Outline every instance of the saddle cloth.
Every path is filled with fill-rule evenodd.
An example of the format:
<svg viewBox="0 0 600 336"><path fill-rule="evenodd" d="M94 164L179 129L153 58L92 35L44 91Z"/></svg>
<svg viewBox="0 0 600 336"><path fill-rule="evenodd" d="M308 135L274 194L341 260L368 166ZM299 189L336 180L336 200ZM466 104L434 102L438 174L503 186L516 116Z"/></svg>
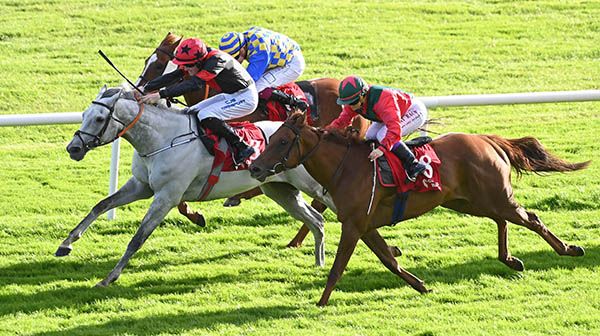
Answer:
<svg viewBox="0 0 600 336"><path fill-rule="evenodd" d="M385 187L396 187L398 193L404 193L408 191L420 192L433 191L441 191L441 181L439 172L439 168L441 164L440 160L433 149L429 144L411 148L417 160L426 165L427 169L421 174L417 178L415 182L411 182L407 180L404 168L399 158L393 153L389 151L384 151L384 155L376 160L378 169L379 183Z"/></svg>
<svg viewBox="0 0 600 336"><path fill-rule="evenodd" d="M255 125L249 122L230 122L229 124L243 141L255 150L255 153L244 162L236 167L233 162L232 149L224 143L225 139L220 139L208 129L204 129L208 138L214 141L213 151L214 149L215 158L213 166L219 165L223 161L223 166L221 171L247 170L250 164L264 151L266 144L266 138L262 130ZM223 144L219 145L221 141Z"/></svg>
<svg viewBox="0 0 600 336"><path fill-rule="evenodd" d="M304 101L309 104L309 108L307 113L307 117L309 125L312 125L312 116L311 109L316 109L316 107L310 104L304 91L296 83L292 82L281 86L277 87L277 89L285 93L296 97ZM275 121L285 121L287 118L290 111L287 107L279 102L271 100L266 103L266 111L268 116L268 120Z"/></svg>

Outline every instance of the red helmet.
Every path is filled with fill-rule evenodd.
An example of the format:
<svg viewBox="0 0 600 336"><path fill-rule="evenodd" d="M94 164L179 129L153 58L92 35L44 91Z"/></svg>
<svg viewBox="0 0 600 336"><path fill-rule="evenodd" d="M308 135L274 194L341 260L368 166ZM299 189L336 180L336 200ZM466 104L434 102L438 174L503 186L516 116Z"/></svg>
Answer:
<svg viewBox="0 0 600 336"><path fill-rule="evenodd" d="M175 53L175 58L173 62L178 65L194 64L195 63L202 60L207 54L207 48L205 43L201 40L197 38L188 38L180 43Z"/></svg>

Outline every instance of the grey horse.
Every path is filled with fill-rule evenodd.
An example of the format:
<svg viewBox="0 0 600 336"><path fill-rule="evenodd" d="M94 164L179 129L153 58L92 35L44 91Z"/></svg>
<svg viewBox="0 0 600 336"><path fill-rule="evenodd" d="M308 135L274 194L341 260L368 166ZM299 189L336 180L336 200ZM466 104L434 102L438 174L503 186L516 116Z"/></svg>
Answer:
<svg viewBox="0 0 600 336"><path fill-rule="evenodd" d="M82 124L67 147L70 157L77 161L83 159L88 151L96 147L109 143L122 136L135 148L132 164L132 177L115 193L97 203L88 214L70 233L56 251L55 256L67 256L72 250L72 243L78 240L95 219L110 209L154 196L153 200L137 231L128 245L125 253L110 273L97 286L107 286L118 278L130 259L142 245L171 209L183 201L196 201L201 192L211 170L213 158L197 138L196 130L197 120L182 109L170 108L161 103L156 106L139 104L133 92L123 87L107 89L105 85L91 105L84 111ZM313 234L315 241L315 261L318 266L324 266L324 220L322 215L305 202L299 191L323 201L326 205L335 210L335 206L328 195L324 195L324 189L301 166L268 179L264 183L252 178L247 170L222 173L219 181L204 200L211 200L225 198L258 186L272 199L287 211L291 216L307 225ZM264 121L255 124L265 132L267 139L280 126L281 122Z"/></svg>

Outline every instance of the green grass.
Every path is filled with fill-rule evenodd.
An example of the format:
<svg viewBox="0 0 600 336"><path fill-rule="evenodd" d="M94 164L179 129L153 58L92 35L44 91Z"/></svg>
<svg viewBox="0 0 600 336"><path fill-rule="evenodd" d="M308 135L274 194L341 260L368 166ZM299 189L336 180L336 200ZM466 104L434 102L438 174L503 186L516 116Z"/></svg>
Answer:
<svg viewBox="0 0 600 336"><path fill-rule="evenodd" d="M68 233L107 192L110 148L95 149L81 162L71 161L64 149L78 125L0 128L0 335L162 335L173 334L282 335L345 334L368 335L600 335L600 175L599 156L600 102L447 108L432 110L431 115L444 121L435 132L495 133L506 137L536 136L552 152L570 161L595 160L587 170L571 174L531 175L514 181L517 201L537 213L553 232L568 242L587 248L584 258L558 257L542 239L522 227L509 226L511 252L524 261L526 270L518 274L497 261L497 232L491 220L460 215L443 209L381 231L388 242L402 247L401 265L425 281L433 293L421 296L387 270L365 246L360 243L326 309L315 308L335 254L340 228L333 214L327 211L327 268L314 268L311 237L299 250L284 247L300 225L264 196L247 202L237 209L221 208L221 200L200 205L210 222L206 228L197 228L172 211L113 285L105 289L92 288L118 261L149 205L148 200L120 208L116 222L100 218L75 245L71 256L59 259L51 255ZM287 33L302 45L308 66L302 79L360 74L369 82L400 87L421 96L563 90L598 89L600 78L600 1L328 1L212 2L185 1L1 1L0 7L0 114L77 111L85 109L105 82L114 87L123 81L96 53L102 48L122 71L135 80L145 59L167 32L201 37L214 46L223 32L259 25ZM123 144L120 171L121 185L129 176L132 148Z"/></svg>

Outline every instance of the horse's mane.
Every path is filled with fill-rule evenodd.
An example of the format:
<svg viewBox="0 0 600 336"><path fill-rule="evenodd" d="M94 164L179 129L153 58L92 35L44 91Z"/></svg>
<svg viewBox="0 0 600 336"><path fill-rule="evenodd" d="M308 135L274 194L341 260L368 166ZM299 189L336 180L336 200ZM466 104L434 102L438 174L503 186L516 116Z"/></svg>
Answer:
<svg viewBox="0 0 600 336"><path fill-rule="evenodd" d="M121 99L131 100L137 102L135 96L135 92L137 92L126 83L124 83L121 87L115 88L109 88L103 95L103 97L108 97L113 95L120 91L121 91ZM186 109L177 107L173 104L170 108L166 103L166 100L162 99L155 105L146 104L146 107L155 108L168 112L178 114L185 114ZM113 93L109 94L109 92L110 91Z"/></svg>
<svg viewBox="0 0 600 336"><path fill-rule="evenodd" d="M366 142L360 138L356 132L342 132L338 130L325 131L321 129L317 130L323 134L323 140L329 141L337 144L344 145L360 145Z"/></svg>

